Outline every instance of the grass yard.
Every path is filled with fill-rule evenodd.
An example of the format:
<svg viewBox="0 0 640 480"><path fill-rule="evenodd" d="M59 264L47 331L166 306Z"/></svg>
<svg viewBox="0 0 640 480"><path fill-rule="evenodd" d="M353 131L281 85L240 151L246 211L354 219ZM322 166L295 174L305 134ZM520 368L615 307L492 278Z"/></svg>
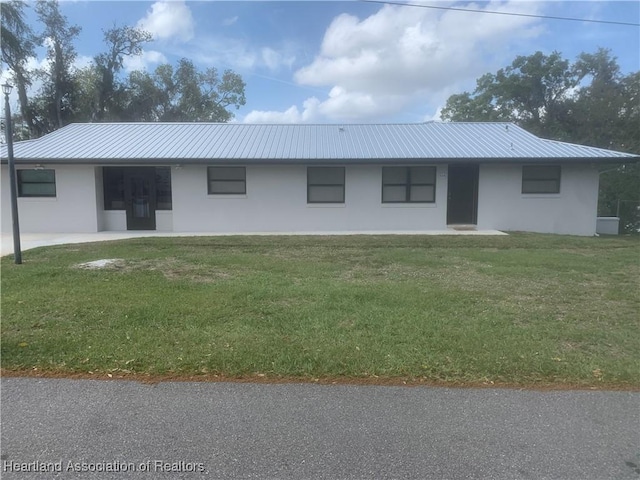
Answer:
<svg viewBox="0 0 640 480"><path fill-rule="evenodd" d="M640 243L637 238L587 238L530 234L515 234L503 237L442 236L240 237L154 238L42 248L25 252L23 266L14 266L11 257L2 258L2 365L4 374L86 374L106 376L230 377L332 381L429 382L457 384L560 385L611 388L637 388L640 384ZM117 266L96 270L78 269L77 264L101 259L123 259Z"/></svg>

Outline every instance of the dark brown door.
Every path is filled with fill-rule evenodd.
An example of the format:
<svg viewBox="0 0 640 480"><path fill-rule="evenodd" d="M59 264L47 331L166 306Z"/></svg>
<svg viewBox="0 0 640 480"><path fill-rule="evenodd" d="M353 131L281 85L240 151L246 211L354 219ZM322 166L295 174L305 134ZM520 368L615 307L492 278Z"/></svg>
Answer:
<svg viewBox="0 0 640 480"><path fill-rule="evenodd" d="M478 179L479 173L479 169L478 165L449 165L448 170L448 191L447 214L447 224L452 225L458 224L473 225L477 224Z"/></svg>
<svg viewBox="0 0 640 480"><path fill-rule="evenodd" d="M127 230L156 230L156 220L155 209L156 203L155 180L155 168L151 167L149 168L142 167L138 168L125 168L124 171L126 212Z"/></svg>

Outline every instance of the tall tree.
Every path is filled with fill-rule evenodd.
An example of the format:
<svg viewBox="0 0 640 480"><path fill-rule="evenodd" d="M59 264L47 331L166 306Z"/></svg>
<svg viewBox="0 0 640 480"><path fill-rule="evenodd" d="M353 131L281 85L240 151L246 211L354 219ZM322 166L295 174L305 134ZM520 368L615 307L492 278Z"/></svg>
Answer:
<svg viewBox="0 0 640 480"><path fill-rule="evenodd" d="M76 70L73 77L74 87L74 96L73 115L70 121L77 122L90 122L96 120L97 104L102 77L96 66L93 63L85 67Z"/></svg>
<svg viewBox="0 0 640 480"><path fill-rule="evenodd" d="M82 29L76 25L69 25L67 18L60 12L58 0L38 0L35 8L39 19L43 23L44 27L41 37L42 42L47 45L48 68L42 71L45 81L43 93L37 101L42 118L42 122L46 124L46 129L54 129L64 126L66 118L72 116L72 97L74 92L72 74L73 66L76 56L76 52L73 42Z"/></svg>
<svg viewBox="0 0 640 480"><path fill-rule="evenodd" d="M586 80L573 99L573 114L571 118L572 138L581 143L624 151L633 151L634 145L638 147L638 137L637 133L640 129L640 119L637 92L638 72L627 76L622 75L616 60L608 49L600 49L593 54L585 53L580 54L573 67ZM634 77L637 93L634 95ZM631 126L635 134L628 130ZM635 152L640 152L640 148L636 148Z"/></svg>
<svg viewBox="0 0 640 480"><path fill-rule="evenodd" d="M36 129L33 118L33 114L29 106L29 100L27 94L27 90L32 84L31 72L27 69L27 62L30 57L35 57L35 42L34 34L24 18L25 2L16 0L1 4L0 13L0 32L0 42L2 53L2 60L12 72L13 81L16 87L20 104L20 112L23 120L26 124L31 136L37 136Z"/></svg>
<svg viewBox="0 0 640 480"><path fill-rule="evenodd" d="M129 102L128 115L129 120L162 121L172 122L183 121L197 121L226 122L233 118L232 107L238 108L246 103L245 92L245 84L240 75L230 70L224 71L221 77L215 68L210 68L203 72L198 71L191 60L182 58L175 69L169 64L163 64L157 67L153 75L146 72L132 72L129 77L129 91L131 95Z"/></svg>
<svg viewBox="0 0 640 480"><path fill-rule="evenodd" d="M481 120L486 121L513 121L536 134L548 136L558 135L558 124L565 111L565 101L569 92L579 84L581 77L557 51L547 56L540 51L530 56L517 56L510 66L500 70L495 74L488 73L479 78L473 94L467 92L450 97L442 113L442 118L446 120L461 121Z"/></svg>
<svg viewBox="0 0 640 480"><path fill-rule="evenodd" d="M118 98L123 92L122 86L118 84L117 75L122 69L125 56L139 55L143 54L143 44L152 40L151 34L143 30L127 26L115 27L104 32L104 40L107 45L107 51L95 57L95 64L100 77L98 88L98 96L94 116L95 120L104 120L105 118L118 119L121 114L122 105Z"/></svg>

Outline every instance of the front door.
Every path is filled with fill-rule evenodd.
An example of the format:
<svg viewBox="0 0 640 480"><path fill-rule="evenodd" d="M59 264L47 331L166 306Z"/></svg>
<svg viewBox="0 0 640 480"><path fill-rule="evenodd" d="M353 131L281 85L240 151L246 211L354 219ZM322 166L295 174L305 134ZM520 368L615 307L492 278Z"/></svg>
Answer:
<svg viewBox="0 0 640 480"><path fill-rule="evenodd" d="M156 230L156 219L155 210L156 202L155 179L155 168L151 167L135 167L124 169L124 180L127 230Z"/></svg>
<svg viewBox="0 0 640 480"><path fill-rule="evenodd" d="M447 224L452 225L460 224L469 225L475 225L477 221L478 186L479 170L478 165L449 165L448 170L448 191L447 214Z"/></svg>

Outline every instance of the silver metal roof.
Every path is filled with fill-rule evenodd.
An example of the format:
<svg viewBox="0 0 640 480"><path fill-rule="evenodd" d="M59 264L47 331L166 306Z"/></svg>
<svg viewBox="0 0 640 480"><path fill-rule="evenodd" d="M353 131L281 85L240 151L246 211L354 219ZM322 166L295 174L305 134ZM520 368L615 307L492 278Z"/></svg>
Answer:
<svg viewBox="0 0 640 480"><path fill-rule="evenodd" d="M17 162L94 163L162 163L193 162L202 163L215 161L219 163L310 163L351 163L405 161L498 161L537 160L622 161L639 157L634 155L602 149L541 139L511 123L444 123L430 122L417 124L250 124L190 123L102 123L72 124L36 140L14 143L14 153ZM7 151L4 144L0 150L1 158L6 162Z"/></svg>

